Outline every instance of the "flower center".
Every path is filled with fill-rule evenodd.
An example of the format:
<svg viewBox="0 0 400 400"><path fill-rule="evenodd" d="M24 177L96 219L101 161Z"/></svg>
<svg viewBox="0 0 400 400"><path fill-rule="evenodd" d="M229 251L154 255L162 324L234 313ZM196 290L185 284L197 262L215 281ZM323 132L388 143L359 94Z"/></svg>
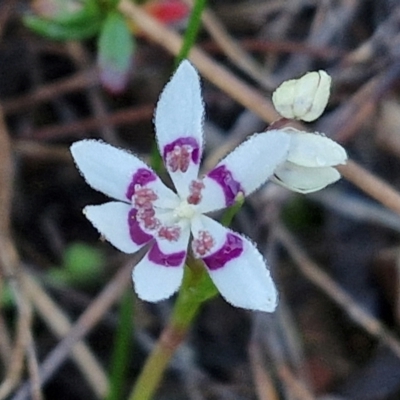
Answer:
<svg viewBox="0 0 400 400"><path fill-rule="evenodd" d="M183 219L192 219L193 217L196 213L196 209L194 205L190 204L189 204L187 200L183 200L175 209L174 211L174 215L176 218Z"/></svg>

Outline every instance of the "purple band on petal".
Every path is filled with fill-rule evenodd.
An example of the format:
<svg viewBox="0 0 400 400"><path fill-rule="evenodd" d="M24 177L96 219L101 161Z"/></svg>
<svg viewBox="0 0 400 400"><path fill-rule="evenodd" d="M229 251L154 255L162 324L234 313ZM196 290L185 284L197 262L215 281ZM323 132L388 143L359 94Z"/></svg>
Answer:
<svg viewBox="0 0 400 400"><path fill-rule="evenodd" d="M230 206L234 204L236 196L240 192L244 193L244 190L239 182L234 179L230 170L227 169L225 165L221 165L211 171L206 175L218 183L221 187L224 193L225 197L226 205Z"/></svg>
<svg viewBox="0 0 400 400"><path fill-rule="evenodd" d="M153 238L153 236L148 234L142 230L136 218L137 210L135 209L131 209L128 215L128 221L130 237L135 244L140 245L147 243Z"/></svg>
<svg viewBox="0 0 400 400"><path fill-rule="evenodd" d="M163 152L163 158L165 163L165 161L168 153L174 150L175 146L183 147L181 146L186 145L187 145L191 146L193 150L192 151L191 155L192 161L196 164L198 164L200 160L200 148L199 144L195 138L191 137L181 137L170 143L165 146Z"/></svg>
<svg viewBox="0 0 400 400"><path fill-rule="evenodd" d="M227 263L233 259L238 257L242 254L243 250L243 240L238 236L228 232L224 245L220 249L211 255L203 258L202 259L206 265L210 270L216 270L222 268Z"/></svg>
<svg viewBox="0 0 400 400"><path fill-rule="evenodd" d="M154 263L162 266L169 267L176 267L181 266L186 256L186 251L176 252L178 253L167 254L163 253L156 242L151 248L148 254L148 259Z"/></svg>
<svg viewBox="0 0 400 400"><path fill-rule="evenodd" d="M133 176L126 193L126 196L130 201L135 192L135 185L139 184L139 185L143 186L150 182L154 181L158 178L157 177L154 172L148 169L143 168L139 168L135 173Z"/></svg>

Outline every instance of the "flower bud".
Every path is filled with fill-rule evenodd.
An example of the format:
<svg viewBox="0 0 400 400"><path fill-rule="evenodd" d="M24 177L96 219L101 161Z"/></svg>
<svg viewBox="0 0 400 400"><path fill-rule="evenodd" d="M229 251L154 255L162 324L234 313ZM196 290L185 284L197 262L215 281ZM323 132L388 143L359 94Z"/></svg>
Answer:
<svg viewBox="0 0 400 400"><path fill-rule="evenodd" d="M282 83L275 91L272 96L273 103L276 109L283 117L291 119L297 119L309 122L319 118L326 107L330 93L331 77L323 70L308 73L298 79L289 80Z"/></svg>
<svg viewBox="0 0 400 400"><path fill-rule="evenodd" d="M345 164L347 160L347 154L343 147L334 141L320 134L304 132L293 128L286 128L282 130L290 136L290 146L286 161L274 170L274 176L272 180L281 185L293 191L303 193L311 193L322 189L328 185L340 179L340 173L333 167L341 164Z"/></svg>

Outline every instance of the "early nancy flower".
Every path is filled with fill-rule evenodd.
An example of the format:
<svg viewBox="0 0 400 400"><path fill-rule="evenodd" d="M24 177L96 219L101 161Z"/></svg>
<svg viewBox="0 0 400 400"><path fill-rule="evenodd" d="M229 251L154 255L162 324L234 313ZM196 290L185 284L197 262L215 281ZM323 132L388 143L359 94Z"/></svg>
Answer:
<svg viewBox="0 0 400 400"><path fill-rule="evenodd" d="M176 193L166 187L152 169L132 154L96 140L83 140L73 144L71 150L74 159L83 176L92 187L117 200L95 206L87 206L84 211L85 215L105 238L118 249L127 253L134 253L147 244L150 250L133 270L133 279L138 297L148 301L159 301L172 295L180 286L190 238L193 255L202 260L211 278L224 298L233 305L254 310L272 311L276 308L277 294L264 259L250 240L224 227L204 214L231 206L238 195L248 195L260 186L286 158L291 144L290 135L282 131L272 130L265 134L255 135L241 145L204 176L198 177L199 168L203 147L202 121L203 117L203 106L198 75L189 62L184 61L164 90L158 103L155 115L155 124L159 150L176 189Z"/></svg>
<svg viewBox="0 0 400 400"><path fill-rule="evenodd" d="M296 119L309 122L319 118L322 113L325 109L327 104L330 92L331 78L325 71L321 70L308 73L298 79L289 80L282 83L275 91L272 96L273 103L277 111L284 117L290 119Z"/></svg>

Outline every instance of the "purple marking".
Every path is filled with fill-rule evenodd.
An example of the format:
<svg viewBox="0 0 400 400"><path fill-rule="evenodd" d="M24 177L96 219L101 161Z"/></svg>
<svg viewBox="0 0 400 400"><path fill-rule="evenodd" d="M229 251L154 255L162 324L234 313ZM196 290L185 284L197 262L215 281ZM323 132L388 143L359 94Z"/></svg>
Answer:
<svg viewBox="0 0 400 400"><path fill-rule="evenodd" d="M147 255L149 260L159 265L167 267L176 267L181 266L186 256L186 251L176 252L178 253L167 254L163 253L156 242L151 248Z"/></svg>
<svg viewBox="0 0 400 400"><path fill-rule="evenodd" d="M164 147L163 156L164 162L166 159L166 157L169 152L173 150L176 145L178 146L189 145L191 146L193 150L191 155L192 161L196 164L198 164L200 160L200 148L198 143L196 139L192 137L181 137L183 138L179 138L172 142L168 144Z"/></svg>
<svg viewBox="0 0 400 400"><path fill-rule="evenodd" d="M131 209L128 215L128 221L130 237L135 244L140 245L148 243L153 237L153 236L143 231L140 226L136 218L137 210L135 209Z"/></svg>
<svg viewBox="0 0 400 400"><path fill-rule="evenodd" d="M242 254L243 250L243 243L242 239L238 236L228 232L224 245L220 249L211 255L203 258L202 259L206 265L210 270L216 270L222 268L227 263L233 259L238 257Z"/></svg>
<svg viewBox="0 0 400 400"><path fill-rule="evenodd" d="M134 196L135 190L135 185L139 184L141 186L145 185L150 182L155 181L157 178L156 174L152 171L148 169L143 168L139 168L134 174L128 188L126 193L126 197L131 201L133 194Z"/></svg>
<svg viewBox="0 0 400 400"><path fill-rule="evenodd" d="M234 204L236 196L241 191L244 195L244 190L239 182L234 179L232 175L231 171L229 171L225 165L222 165L217 167L208 173L207 176L214 180L221 186L225 196L226 206L230 206Z"/></svg>

